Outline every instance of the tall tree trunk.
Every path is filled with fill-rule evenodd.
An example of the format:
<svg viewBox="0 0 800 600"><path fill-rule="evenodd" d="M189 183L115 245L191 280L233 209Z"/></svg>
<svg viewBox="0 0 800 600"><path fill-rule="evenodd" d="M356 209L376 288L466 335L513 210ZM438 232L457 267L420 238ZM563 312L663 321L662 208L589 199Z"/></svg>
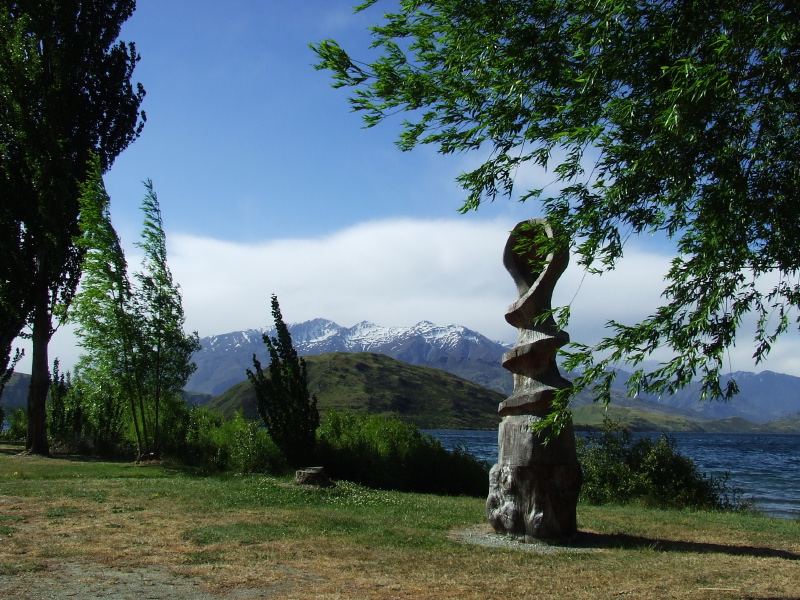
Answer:
<svg viewBox="0 0 800 600"><path fill-rule="evenodd" d="M160 458L161 449L160 428L160 414L162 374L162 342L160 334L156 346L155 371L154 406L155 416L153 441L154 445L153 450Z"/></svg>
<svg viewBox="0 0 800 600"><path fill-rule="evenodd" d="M26 448L29 453L49 456L49 449L47 435L46 412L46 400L50 384L48 349L49 342L52 334L52 323L50 311L50 298L47 279L46 256L40 260L35 292L36 296L32 330L32 355L31 378L27 402L28 418L28 430Z"/></svg>
<svg viewBox="0 0 800 600"><path fill-rule="evenodd" d="M144 394L141 384L137 388L138 403L141 419L142 434L144 443L143 447L140 451L140 457L148 455L152 452L152 440L148 433L147 416L144 403Z"/></svg>

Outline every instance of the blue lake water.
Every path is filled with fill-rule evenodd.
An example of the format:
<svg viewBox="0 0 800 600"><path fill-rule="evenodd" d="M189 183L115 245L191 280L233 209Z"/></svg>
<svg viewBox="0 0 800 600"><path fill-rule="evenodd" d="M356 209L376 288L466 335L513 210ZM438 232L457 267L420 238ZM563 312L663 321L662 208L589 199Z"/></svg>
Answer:
<svg viewBox="0 0 800 600"><path fill-rule="evenodd" d="M700 471L710 476L721 477L728 472L730 487L741 489L743 497L754 500L756 509L766 514L782 518L800 518L800 434L765 434L675 433L668 436L675 439L678 452L694 460ZM476 457L492 464L497 460L497 431L431 430L427 432L441 441L445 448L451 449L460 444ZM658 436L658 433L637 433L633 436Z"/></svg>

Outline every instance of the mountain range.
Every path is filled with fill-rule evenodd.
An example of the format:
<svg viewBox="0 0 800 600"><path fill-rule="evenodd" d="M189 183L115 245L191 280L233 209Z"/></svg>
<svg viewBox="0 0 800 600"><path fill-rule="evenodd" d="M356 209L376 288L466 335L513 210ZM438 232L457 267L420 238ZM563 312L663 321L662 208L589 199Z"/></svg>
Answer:
<svg viewBox="0 0 800 600"><path fill-rule="evenodd" d="M513 390L513 381L510 373L500 365L501 356L512 346L486 338L479 333L459 325L439 326L425 320L411 327L383 327L365 321L348 328L322 318L288 325L295 348L299 354L307 356L335 352L368 352L386 355L413 365L438 368L508 396ZM743 418L760 424L800 411L800 378L770 371L757 373L735 372L724 376L724 380L734 377L741 391L731 402L700 402L699 383L691 385L672 396L661 398L644 395L639 398L668 413L679 409L684 416L705 419ZM245 369L251 367L254 352L263 361L267 360L262 334L275 335L274 329L249 329L200 339L203 349L193 357L199 368L187 384L187 390L217 396L237 383L246 380ZM615 402L622 397L628 374L620 371L615 383ZM575 403L576 407L590 403L591 398L584 393Z"/></svg>
<svg viewBox="0 0 800 600"><path fill-rule="evenodd" d="M324 318L288 325L297 353L308 356L338 352L351 353L365 352L385 355L409 364L440 369L499 393L505 398L514 390L511 374L501 366L501 358L511 345L494 341L465 327L456 325L440 326L424 321L412 327L383 327L366 322L347 328ZM800 412L800 378L770 371L757 373L737 372L724 376L723 381L734 377L741 392L729 402L699 402L699 384L692 384L672 396L661 398L643 395L635 400L625 398L624 387L629 374L620 371L612 391L613 406L635 408L693 420L726 419L744 419L756 423L763 423ZM199 367L186 386L187 401L200 405L246 379L245 369L252 368L253 353L266 363L268 358L261 334L274 335L274 329L249 329L200 339L203 349L192 358ZM25 405L29 375L15 374L0 400L7 409ZM585 391L572 402L576 410L592 403L591 395Z"/></svg>
<svg viewBox="0 0 800 600"><path fill-rule="evenodd" d="M368 352L385 355L410 364L438 368L508 396L514 390L511 374L500 365L500 358L511 346L491 340L480 334L465 327L456 325L438 326L425 320L411 327L382 327L365 321L348 328L324 318L288 325L294 347L300 355L305 356L337 352ZM262 334L275 335L274 329L249 329L200 339L202 350L193 357L198 368L187 384L186 390L215 395L246 379L245 369L253 366L252 358L255 353L263 363L268 360Z"/></svg>
<svg viewBox="0 0 800 600"><path fill-rule="evenodd" d="M740 392L728 402L716 401L700 401L700 382L694 382L670 396L660 398L647 394L642 394L638 397L661 405L691 410L703 418L716 419L739 418L758 423L762 423L800 412L800 378L785 374L765 370L758 373L739 371L723 375L720 379L723 390L730 379L736 380ZM628 373L620 372L615 383L616 389L623 389Z"/></svg>

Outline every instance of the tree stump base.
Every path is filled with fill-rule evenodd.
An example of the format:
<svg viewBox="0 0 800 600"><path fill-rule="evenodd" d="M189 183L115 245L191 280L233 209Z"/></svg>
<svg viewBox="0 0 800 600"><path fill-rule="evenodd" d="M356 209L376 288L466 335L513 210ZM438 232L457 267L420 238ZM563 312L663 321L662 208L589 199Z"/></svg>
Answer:
<svg viewBox="0 0 800 600"><path fill-rule="evenodd" d="M574 434L571 426L566 426L562 434L545 445L532 427L536 418L530 415L506 416L500 425L498 462L490 471L489 495L487 499L486 516L495 531L525 542L543 541L568 542L577 532L576 506L583 476L575 451Z"/></svg>
<svg viewBox="0 0 800 600"><path fill-rule="evenodd" d="M316 485L322 487L333 487L335 484L327 475L324 470L324 467L309 467L304 469L296 470L295 477L296 484L301 485Z"/></svg>

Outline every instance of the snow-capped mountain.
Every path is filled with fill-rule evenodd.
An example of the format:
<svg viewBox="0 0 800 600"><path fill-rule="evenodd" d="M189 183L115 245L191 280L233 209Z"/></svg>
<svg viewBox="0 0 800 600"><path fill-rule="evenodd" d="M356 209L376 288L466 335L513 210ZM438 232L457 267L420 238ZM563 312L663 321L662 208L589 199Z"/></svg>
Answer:
<svg viewBox="0 0 800 600"><path fill-rule="evenodd" d="M505 393L510 393L512 388L511 376L500 364L501 355L511 346L493 341L465 327L456 325L439 326L425 320L409 328L380 326L365 321L348 328L325 319L314 320L288 325L294 347L300 355L313 355L337 351L354 353L363 351L384 354L411 364L436 367ZM246 379L245 369L252 366L253 353L266 362L266 349L261 334L275 335L274 328L260 330L254 329L201 338L202 350L193 358L199 367L188 383L187 390L215 394L219 394L235 384Z"/></svg>
<svg viewBox="0 0 800 600"><path fill-rule="evenodd" d="M352 353L365 351L384 355L416 365L435 367L508 395L513 391L512 376L501 365L501 356L511 346L490 340L479 333L458 325L439 326L425 320L412 327L385 327L362 321L349 329L324 318L288 325L295 349L302 355L313 355L339 351ZM726 376L735 378L741 391L731 402L699 402L699 383L694 383L672 396L659 399L644 395L640 397L671 407L695 411L700 417L711 418L741 417L756 422L762 422L800 411L800 377L764 371L758 374L740 371ZM268 360L262 334L274 335L276 331L251 329L200 339L203 349L193 357L199 367L186 386L188 391L217 395L247 378L245 370L252 367L253 353L266 364ZM621 372L616 382L622 390L628 374ZM591 401L587 391L582 401Z"/></svg>

